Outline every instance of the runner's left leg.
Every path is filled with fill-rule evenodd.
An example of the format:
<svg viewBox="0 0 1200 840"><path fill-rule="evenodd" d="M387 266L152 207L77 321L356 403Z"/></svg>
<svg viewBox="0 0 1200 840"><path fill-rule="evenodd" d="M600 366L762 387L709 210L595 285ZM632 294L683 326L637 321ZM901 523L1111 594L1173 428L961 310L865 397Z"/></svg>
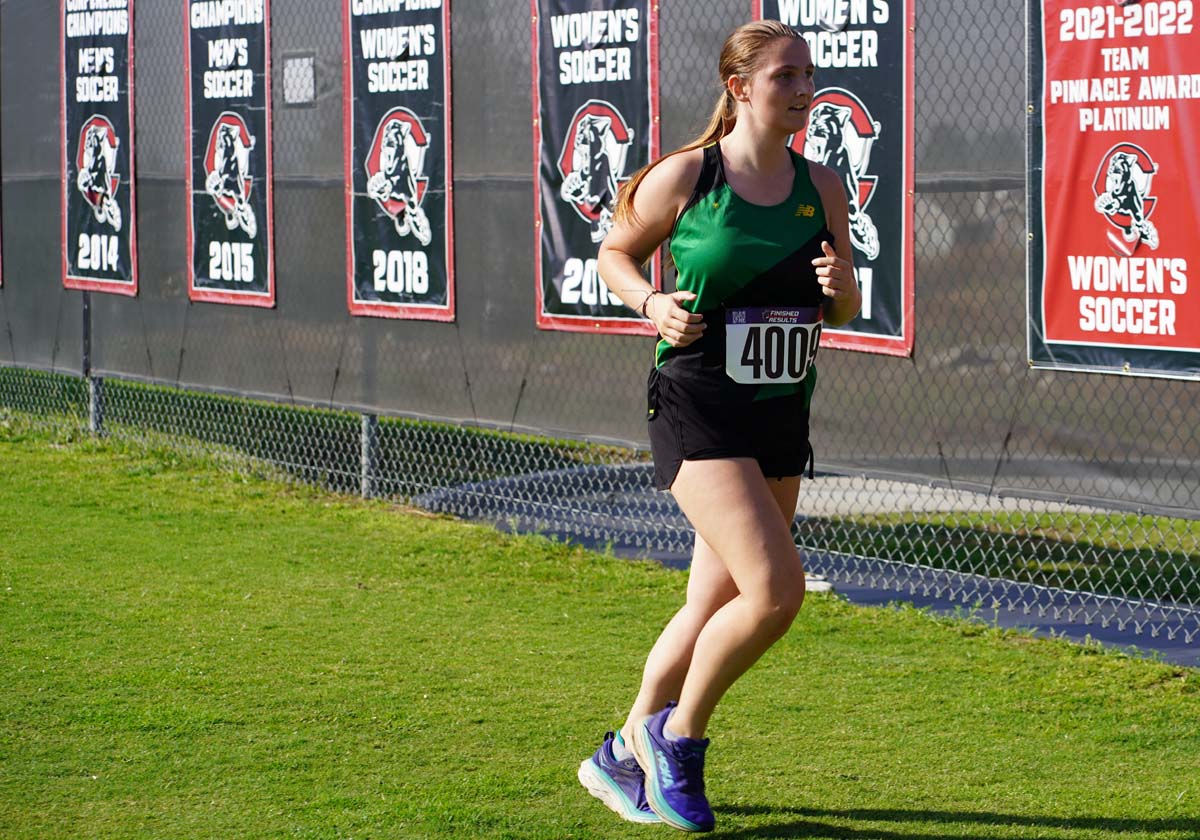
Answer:
<svg viewBox="0 0 1200 840"><path fill-rule="evenodd" d="M689 575L686 603L663 630L647 658L640 690L621 732L626 743L632 743L633 729L644 717L658 711L670 700L677 700L690 664L696 640L707 621L722 607L739 594L737 588L724 563L707 542L697 533ZM767 483L782 517L790 528L795 512L801 479L799 475L777 479L769 479Z"/></svg>

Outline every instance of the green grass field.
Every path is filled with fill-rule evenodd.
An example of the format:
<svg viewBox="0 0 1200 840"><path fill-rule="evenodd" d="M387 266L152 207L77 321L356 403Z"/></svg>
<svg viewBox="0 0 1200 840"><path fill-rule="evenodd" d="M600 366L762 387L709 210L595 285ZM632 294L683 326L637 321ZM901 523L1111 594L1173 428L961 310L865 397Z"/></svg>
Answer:
<svg viewBox="0 0 1200 840"><path fill-rule="evenodd" d="M0 838L628 838L677 836L670 828L627 826L579 788L574 771L631 700L646 650L683 595L684 575L526 537L215 469L204 462L33 432L0 423L0 674ZM713 721L708 790L718 814L718 836L733 838L1049 838L1200 838L1200 672L902 610L870 610L814 596L789 635L731 691Z"/></svg>

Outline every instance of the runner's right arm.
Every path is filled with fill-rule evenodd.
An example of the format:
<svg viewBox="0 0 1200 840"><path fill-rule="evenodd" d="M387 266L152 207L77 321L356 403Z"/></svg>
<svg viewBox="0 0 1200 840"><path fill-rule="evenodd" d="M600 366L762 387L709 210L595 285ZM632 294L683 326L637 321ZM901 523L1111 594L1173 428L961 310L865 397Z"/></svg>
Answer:
<svg viewBox="0 0 1200 840"><path fill-rule="evenodd" d="M691 195L699 175L703 151L698 149L669 156L653 168L642 181L634 198L634 217L617 222L601 244L598 262L600 276L610 290L632 309L644 313L652 320L661 336L672 346L683 347L695 341L705 329L701 316L683 309L680 304L695 298L691 292L658 293L644 278L641 268L669 236L676 220Z"/></svg>

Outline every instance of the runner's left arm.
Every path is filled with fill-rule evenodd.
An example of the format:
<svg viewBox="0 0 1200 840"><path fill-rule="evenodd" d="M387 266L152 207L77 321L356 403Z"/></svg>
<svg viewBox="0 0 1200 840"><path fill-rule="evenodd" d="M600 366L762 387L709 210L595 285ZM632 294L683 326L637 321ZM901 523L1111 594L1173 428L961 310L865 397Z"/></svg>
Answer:
<svg viewBox="0 0 1200 840"><path fill-rule="evenodd" d="M820 194L826 215L826 225L833 235L834 243L822 243L824 255L812 261L826 300L822 317L828 325L835 327L844 325L856 316L862 304L861 292L856 280L853 262L853 248L850 237L848 200L840 178L834 170L826 166L810 162L810 171L814 185Z"/></svg>

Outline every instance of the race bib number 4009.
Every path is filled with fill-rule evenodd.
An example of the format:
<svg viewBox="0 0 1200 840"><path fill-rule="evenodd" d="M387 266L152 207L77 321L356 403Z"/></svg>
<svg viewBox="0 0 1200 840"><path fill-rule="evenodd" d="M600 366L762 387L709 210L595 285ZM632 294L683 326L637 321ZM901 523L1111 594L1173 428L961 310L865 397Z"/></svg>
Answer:
<svg viewBox="0 0 1200 840"><path fill-rule="evenodd" d="M742 384L779 384L800 382L805 378L818 351L821 329L821 310L817 308L744 308L727 310L726 329L725 370L730 379Z"/></svg>

